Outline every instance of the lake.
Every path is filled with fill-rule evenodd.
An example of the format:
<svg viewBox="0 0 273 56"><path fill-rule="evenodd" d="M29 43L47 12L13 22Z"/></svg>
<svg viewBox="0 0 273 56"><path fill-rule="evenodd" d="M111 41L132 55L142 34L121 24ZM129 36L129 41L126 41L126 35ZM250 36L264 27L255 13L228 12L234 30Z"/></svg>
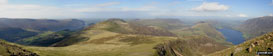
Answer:
<svg viewBox="0 0 273 56"><path fill-rule="evenodd" d="M216 29L223 34L227 41L231 42L236 45L241 43L245 41L244 37L243 39L243 34L239 31L227 28L224 28L220 29Z"/></svg>

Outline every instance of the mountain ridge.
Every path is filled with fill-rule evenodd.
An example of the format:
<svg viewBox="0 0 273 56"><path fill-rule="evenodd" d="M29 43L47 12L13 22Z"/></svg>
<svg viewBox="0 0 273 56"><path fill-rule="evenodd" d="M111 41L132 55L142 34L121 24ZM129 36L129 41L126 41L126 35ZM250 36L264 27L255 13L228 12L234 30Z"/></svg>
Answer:
<svg viewBox="0 0 273 56"><path fill-rule="evenodd" d="M273 23L272 25L273 21L273 16L263 16L265 17L260 17L246 20L242 25L240 25L239 29L242 33L243 32L245 39L249 39L265 34L271 32L273 32Z"/></svg>
<svg viewBox="0 0 273 56"><path fill-rule="evenodd" d="M48 31L52 31L54 32L64 30L78 30L82 29L85 25L84 21L83 21L76 19L67 19L61 20L45 19L38 19L22 18L0 18L0 38L1 38L10 42L16 42L23 39L38 35Z"/></svg>

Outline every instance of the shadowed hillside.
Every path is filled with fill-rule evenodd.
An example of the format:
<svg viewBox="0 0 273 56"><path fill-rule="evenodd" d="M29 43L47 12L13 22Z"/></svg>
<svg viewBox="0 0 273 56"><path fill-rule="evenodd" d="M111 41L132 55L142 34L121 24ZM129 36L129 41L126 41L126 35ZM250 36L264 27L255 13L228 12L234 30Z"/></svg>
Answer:
<svg viewBox="0 0 273 56"><path fill-rule="evenodd" d="M0 35L1 33L0 38L5 40L8 41L12 42L22 39L37 35L39 33L35 32L29 31L19 28L8 28L4 27L6 28L0 28Z"/></svg>
<svg viewBox="0 0 273 56"><path fill-rule="evenodd" d="M85 23L83 21L75 19L58 20L44 19L31 19L17 18L13 19L7 18L0 18L0 38L6 40L10 42L15 42L19 40L21 40L25 38L27 38L38 35L38 34L42 34L43 32L50 31L58 31L67 29L72 30L77 30L82 29L85 25Z"/></svg>
<svg viewBox="0 0 273 56"><path fill-rule="evenodd" d="M246 21L239 27L240 31L242 31L244 35L244 36L246 39L250 39L261 35L267 33L272 32L273 30L273 17L271 16L266 16L257 18L249 19Z"/></svg>
<svg viewBox="0 0 273 56"><path fill-rule="evenodd" d="M49 46L57 42L61 41L66 38L73 34L75 34L74 31L67 30L63 30L61 31L55 32L49 31L39 34L38 35L27 38L26 38L16 41L16 43L27 45L42 46Z"/></svg>

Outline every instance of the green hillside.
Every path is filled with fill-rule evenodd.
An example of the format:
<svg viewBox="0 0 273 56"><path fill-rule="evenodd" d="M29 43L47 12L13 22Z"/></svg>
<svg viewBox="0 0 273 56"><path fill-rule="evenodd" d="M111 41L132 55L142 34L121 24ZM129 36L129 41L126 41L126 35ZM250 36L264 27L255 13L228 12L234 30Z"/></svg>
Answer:
<svg viewBox="0 0 273 56"><path fill-rule="evenodd" d="M119 19L109 19L109 20L96 24L95 25L90 27L89 29L96 30L105 30L113 32L121 33L126 34L135 34L148 35L163 36L175 36L175 34L173 34L167 30L154 27L144 26L136 24L129 23L123 20Z"/></svg>
<svg viewBox="0 0 273 56"><path fill-rule="evenodd" d="M37 54L23 48L15 44L9 43L3 40L0 40L0 56L40 56L38 55Z"/></svg>
<svg viewBox="0 0 273 56"><path fill-rule="evenodd" d="M159 56L199 56L206 55L210 53L212 53L226 48L228 47L221 44L214 41L214 40L204 36L200 37L202 36L193 36L183 39L179 39L167 42L166 43L157 45L155 48L157 51L156 55Z"/></svg>
<svg viewBox="0 0 273 56"><path fill-rule="evenodd" d="M198 22L200 23L196 23L196 25L187 28L175 29L171 30L171 32L175 33L179 38L180 39L170 41L168 42L163 43L165 44L160 44L155 47L155 48L157 51L156 55L161 56L198 56L207 55L207 54L222 50L231 46L232 46L232 44L228 42L226 42L224 36L219 32L212 26L208 23L204 22Z"/></svg>
<svg viewBox="0 0 273 56"><path fill-rule="evenodd" d="M243 43L239 45L234 46L230 48L217 52L213 53L207 56L257 56L256 52L261 51L263 51L272 52L273 44L273 32L271 33L265 34L261 36L254 38ZM263 55L266 56L271 56L269 55Z"/></svg>
<svg viewBox="0 0 273 56"><path fill-rule="evenodd" d="M192 36L198 36L202 37L204 36L210 38L219 43L221 43L225 45L229 45L228 46L232 44L226 41L225 40L225 39L221 32L217 31L215 27L211 26L209 23L201 22L203 23L198 22L200 23L195 23L197 24L191 27L179 29L172 30L170 31L174 33L181 38Z"/></svg>
<svg viewBox="0 0 273 56"><path fill-rule="evenodd" d="M0 35L1 33L0 38L5 40L8 41L12 42L22 39L37 35L39 33L29 31L19 28L0 28Z"/></svg>
<svg viewBox="0 0 273 56"><path fill-rule="evenodd" d="M72 30L78 30L82 29L85 25L85 22L80 20L74 19L64 19L60 20L46 19L36 19L20 18L0 18L0 38L7 41L12 42L16 42L17 44L19 39L20 40L31 37L35 36L44 32L51 31L59 31L67 29Z"/></svg>
<svg viewBox="0 0 273 56"><path fill-rule="evenodd" d="M129 20L129 23L141 25L150 26L166 29L170 30L169 31L173 33L179 37L184 38L182 37L195 36L206 36L212 39L213 39L218 42L229 45L231 44L226 42L224 37L221 33L216 30L216 28L211 25L210 26L210 22L205 22L203 21L199 22L192 26L188 26L184 24L183 23L183 22L177 19L139 19L137 20Z"/></svg>

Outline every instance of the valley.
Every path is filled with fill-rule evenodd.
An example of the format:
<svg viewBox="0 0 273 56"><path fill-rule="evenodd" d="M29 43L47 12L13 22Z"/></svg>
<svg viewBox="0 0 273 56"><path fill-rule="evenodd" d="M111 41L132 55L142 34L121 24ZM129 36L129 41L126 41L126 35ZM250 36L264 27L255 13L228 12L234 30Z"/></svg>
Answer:
<svg viewBox="0 0 273 56"><path fill-rule="evenodd" d="M239 31L231 29L225 28L221 28L223 29L218 29L218 31L222 33L226 39L226 41L232 42L233 44L237 45L245 41L244 37L243 39L243 34Z"/></svg>

